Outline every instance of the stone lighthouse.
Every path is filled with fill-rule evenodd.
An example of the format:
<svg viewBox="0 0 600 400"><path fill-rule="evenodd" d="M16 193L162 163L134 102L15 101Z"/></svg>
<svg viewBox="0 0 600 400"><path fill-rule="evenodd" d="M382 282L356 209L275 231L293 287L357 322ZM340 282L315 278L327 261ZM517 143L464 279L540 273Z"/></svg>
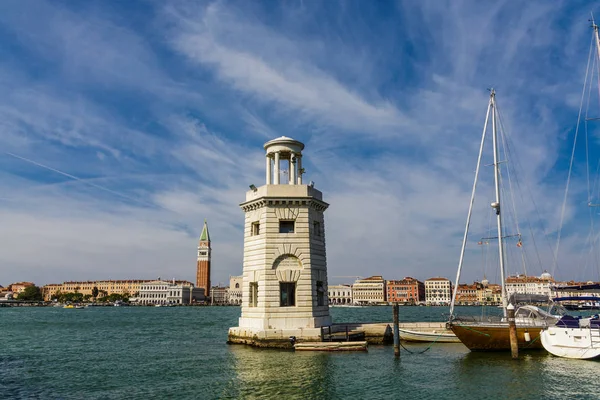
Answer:
<svg viewBox="0 0 600 400"><path fill-rule="evenodd" d="M304 144L288 137L283 136L265 143L266 159L266 183L258 188L252 184L241 207L245 214L243 270L243 298L239 327L229 329L229 342L271 347L289 347L289 337L294 336L298 341L320 340L320 327L331 325L327 295L327 271L324 228L324 212L329 205L322 200L322 193L310 184L303 184L302 152Z"/></svg>

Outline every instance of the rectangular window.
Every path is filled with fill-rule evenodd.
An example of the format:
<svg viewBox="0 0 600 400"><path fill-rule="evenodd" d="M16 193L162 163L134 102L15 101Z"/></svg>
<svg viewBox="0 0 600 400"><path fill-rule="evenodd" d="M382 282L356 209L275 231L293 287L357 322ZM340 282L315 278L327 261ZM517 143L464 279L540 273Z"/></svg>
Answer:
<svg viewBox="0 0 600 400"><path fill-rule="evenodd" d="M313 230L314 236L321 236L321 233L320 222L315 221L314 223L313 221Z"/></svg>
<svg viewBox="0 0 600 400"><path fill-rule="evenodd" d="M258 222L253 222L252 225L252 235L255 236L260 234L260 223Z"/></svg>
<svg viewBox="0 0 600 400"><path fill-rule="evenodd" d="M250 293L249 306L252 307L257 307L258 303L258 282L250 282Z"/></svg>
<svg viewBox="0 0 600 400"><path fill-rule="evenodd" d="M295 294L296 282L280 282L280 306L283 307L295 306Z"/></svg>
<svg viewBox="0 0 600 400"><path fill-rule="evenodd" d="M324 285L322 281L317 281L316 285L317 297L317 306L324 306L325 304L325 292Z"/></svg>
<svg viewBox="0 0 600 400"><path fill-rule="evenodd" d="M279 225L279 233L294 233L295 221L284 220L280 220Z"/></svg>

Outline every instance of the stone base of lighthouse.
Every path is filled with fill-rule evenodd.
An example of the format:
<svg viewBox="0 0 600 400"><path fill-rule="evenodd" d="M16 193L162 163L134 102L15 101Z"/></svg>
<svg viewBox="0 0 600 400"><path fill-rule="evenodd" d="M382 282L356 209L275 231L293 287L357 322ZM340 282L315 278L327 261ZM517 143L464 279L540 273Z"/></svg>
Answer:
<svg viewBox="0 0 600 400"><path fill-rule="evenodd" d="M315 317L299 318L296 311L287 316L283 313L274 318L239 318L240 327L230 327L228 337L228 343L233 344L245 344L257 347L286 348L293 348L293 342L289 339L293 337L295 342L310 342L321 341L322 332L321 327L328 327L332 325L331 317L327 315L319 317Z"/></svg>
<svg viewBox="0 0 600 400"><path fill-rule="evenodd" d="M236 327L229 329L228 343L233 344L245 344L257 347L274 348L293 348L293 341L289 339L293 337L296 343L301 342L321 342L321 328L307 328L285 329L259 329Z"/></svg>

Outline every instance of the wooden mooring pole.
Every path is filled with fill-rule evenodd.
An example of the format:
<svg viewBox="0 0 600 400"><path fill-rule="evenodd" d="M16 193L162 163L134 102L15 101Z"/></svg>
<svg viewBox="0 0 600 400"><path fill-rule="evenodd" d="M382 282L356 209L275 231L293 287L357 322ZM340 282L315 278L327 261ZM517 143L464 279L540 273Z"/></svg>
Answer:
<svg viewBox="0 0 600 400"><path fill-rule="evenodd" d="M507 316L509 327L509 334L511 351L511 355L513 359L518 359L518 342L516 326L515 319L515 307L510 303L507 307Z"/></svg>
<svg viewBox="0 0 600 400"><path fill-rule="evenodd" d="M394 343L394 355L396 358L400 358L399 333L399 306L397 302L393 302L393 325Z"/></svg>

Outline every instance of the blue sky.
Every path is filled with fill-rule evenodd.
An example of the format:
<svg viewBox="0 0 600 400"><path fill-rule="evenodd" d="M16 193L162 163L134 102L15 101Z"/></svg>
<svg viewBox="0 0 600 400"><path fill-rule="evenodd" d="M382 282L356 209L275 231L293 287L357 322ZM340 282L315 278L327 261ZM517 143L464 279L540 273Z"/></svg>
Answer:
<svg viewBox="0 0 600 400"><path fill-rule="evenodd" d="M331 205L325 216L330 283L351 282L350 276L383 275L387 278L447 276L454 279L489 89L493 86L518 159L521 182L535 201L520 205L520 219L533 219L526 230L535 233L537 253L528 257L539 260L526 272L538 276L546 268L561 279L599 279L597 270L580 257L588 233L584 165L576 164L556 270L552 258L591 35L589 2L336 1L214 1L210 2L160 1L0 1L0 285L26 279L41 284L66 280L172 277L194 280L196 245L204 217L208 219L213 245L213 283L227 282L230 275L241 274L244 217L239 206L250 183L264 183L263 143L283 134L305 142L306 179L313 180ZM474 233L467 252L464 281L496 277L475 244L488 226L490 182L482 184L483 199L475 204L482 220L473 224ZM519 263L509 265L509 272L523 272ZM533 241L523 238L529 251Z"/></svg>

